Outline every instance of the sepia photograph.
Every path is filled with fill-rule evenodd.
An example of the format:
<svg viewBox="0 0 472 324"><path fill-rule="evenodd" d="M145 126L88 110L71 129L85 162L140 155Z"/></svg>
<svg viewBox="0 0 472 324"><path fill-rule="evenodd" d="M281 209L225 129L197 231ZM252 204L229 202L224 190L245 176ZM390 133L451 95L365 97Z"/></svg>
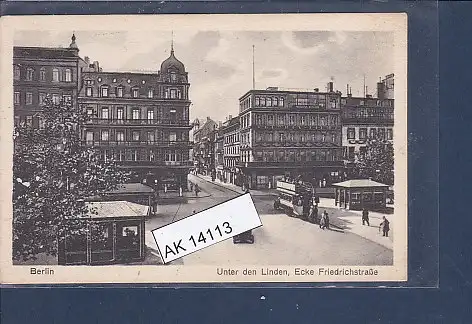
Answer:
<svg viewBox="0 0 472 324"><path fill-rule="evenodd" d="M2 201L8 201L2 212L2 251L8 251L9 261L2 255L2 282L246 282L401 281L407 279L407 186L406 16L401 14L313 14L305 15L266 15L262 24L261 15L196 16L130 17L117 26L118 17L73 17L70 24L61 24L66 17L46 17L9 25L9 40L3 46L2 80L11 86L11 92L2 92L3 116L10 123L8 132L3 131L2 146L8 147L10 165L4 162L1 169L8 170ZM248 193L262 225L239 233L231 232L231 222L211 223L202 217L201 225L192 225L190 239L175 236L174 249L159 247L152 231L192 218L198 224L198 217L220 205ZM186 250L191 241L196 251L166 262L167 254ZM231 209L231 213L244 220L244 207Z"/></svg>

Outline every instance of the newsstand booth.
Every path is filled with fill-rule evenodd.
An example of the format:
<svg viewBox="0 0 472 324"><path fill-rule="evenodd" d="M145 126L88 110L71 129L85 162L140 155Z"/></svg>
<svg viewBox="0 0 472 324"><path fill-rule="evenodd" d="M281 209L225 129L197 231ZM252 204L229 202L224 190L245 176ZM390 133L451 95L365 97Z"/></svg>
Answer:
<svg viewBox="0 0 472 324"><path fill-rule="evenodd" d="M59 265L91 265L120 264L143 261L145 257L145 218L150 212L150 207L126 201L99 201L86 203L90 211L87 216L79 220L70 220L75 224L69 229L65 229L59 245L58 261Z"/></svg>
<svg viewBox="0 0 472 324"><path fill-rule="evenodd" d="M351 210L361 210L365 208L372 210L381 210L386 208L386 198L387 190L389 186L369 179L357 179L353 180L349 180L333 184L335 188L335 205L344 208Z"/></svg>

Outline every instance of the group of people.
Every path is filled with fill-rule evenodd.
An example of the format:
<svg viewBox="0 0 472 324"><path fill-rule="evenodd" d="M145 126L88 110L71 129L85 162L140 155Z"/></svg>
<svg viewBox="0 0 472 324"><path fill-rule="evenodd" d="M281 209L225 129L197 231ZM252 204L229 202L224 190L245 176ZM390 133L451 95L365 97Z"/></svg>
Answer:
<svg viewBox="0 0 472 324"><path fill-rule="evenodd" d="M388 233L390 229L390 223L386 217L384 215L382 218L382 221L379 226L379 232L382 232L383 235L381 236L388 237ZM362 212L362 225L365 225L370 226L369 219L369 212L365 207Z"/></svg>

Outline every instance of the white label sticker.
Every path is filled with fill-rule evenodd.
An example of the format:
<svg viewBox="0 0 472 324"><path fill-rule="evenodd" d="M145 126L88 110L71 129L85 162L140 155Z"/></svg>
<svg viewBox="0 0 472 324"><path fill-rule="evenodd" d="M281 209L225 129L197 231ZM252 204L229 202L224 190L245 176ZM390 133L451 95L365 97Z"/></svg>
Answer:
<svg viewBox="0 0 472 324"><path fill-rule="evenodd" d="M262 224L251 197L248 193L225 202L165 226L151 230L164 263L169 262L234 236L261 226Z"/></svg>

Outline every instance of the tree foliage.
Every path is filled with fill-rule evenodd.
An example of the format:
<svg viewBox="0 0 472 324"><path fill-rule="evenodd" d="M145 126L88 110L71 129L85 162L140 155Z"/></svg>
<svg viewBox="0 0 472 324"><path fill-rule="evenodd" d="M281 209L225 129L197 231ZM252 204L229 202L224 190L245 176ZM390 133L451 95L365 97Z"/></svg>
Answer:
<svg viewBox="0 0 472 324"><path fill-rule="evenodd" d="M359 155L357 159L354 162L354 166L352 170L352 177L360 179L366 179L370 178L375 181L390 185L394 185L394 151L393 144L385 140L378 138L368 140L365 153Z"/></svg>
<svg viewBox="0 0 472 324"><path fill-rule="evenodd" d="M14 141L13 174L13 258L17 260L34 259L38 253L57 254L58 241L67 229L68 233L84 231L81 219L91 212L85 202L86 197L97 196L116 188L118 184L126 182L130 175L118 169L113 161L101 161L93 148L82 145L80 133L80 125L87 121L87 115L65 102L56 105L47 97L41 115L41 127L34 128L30 125L22 124L15 126Z"/></svg>

